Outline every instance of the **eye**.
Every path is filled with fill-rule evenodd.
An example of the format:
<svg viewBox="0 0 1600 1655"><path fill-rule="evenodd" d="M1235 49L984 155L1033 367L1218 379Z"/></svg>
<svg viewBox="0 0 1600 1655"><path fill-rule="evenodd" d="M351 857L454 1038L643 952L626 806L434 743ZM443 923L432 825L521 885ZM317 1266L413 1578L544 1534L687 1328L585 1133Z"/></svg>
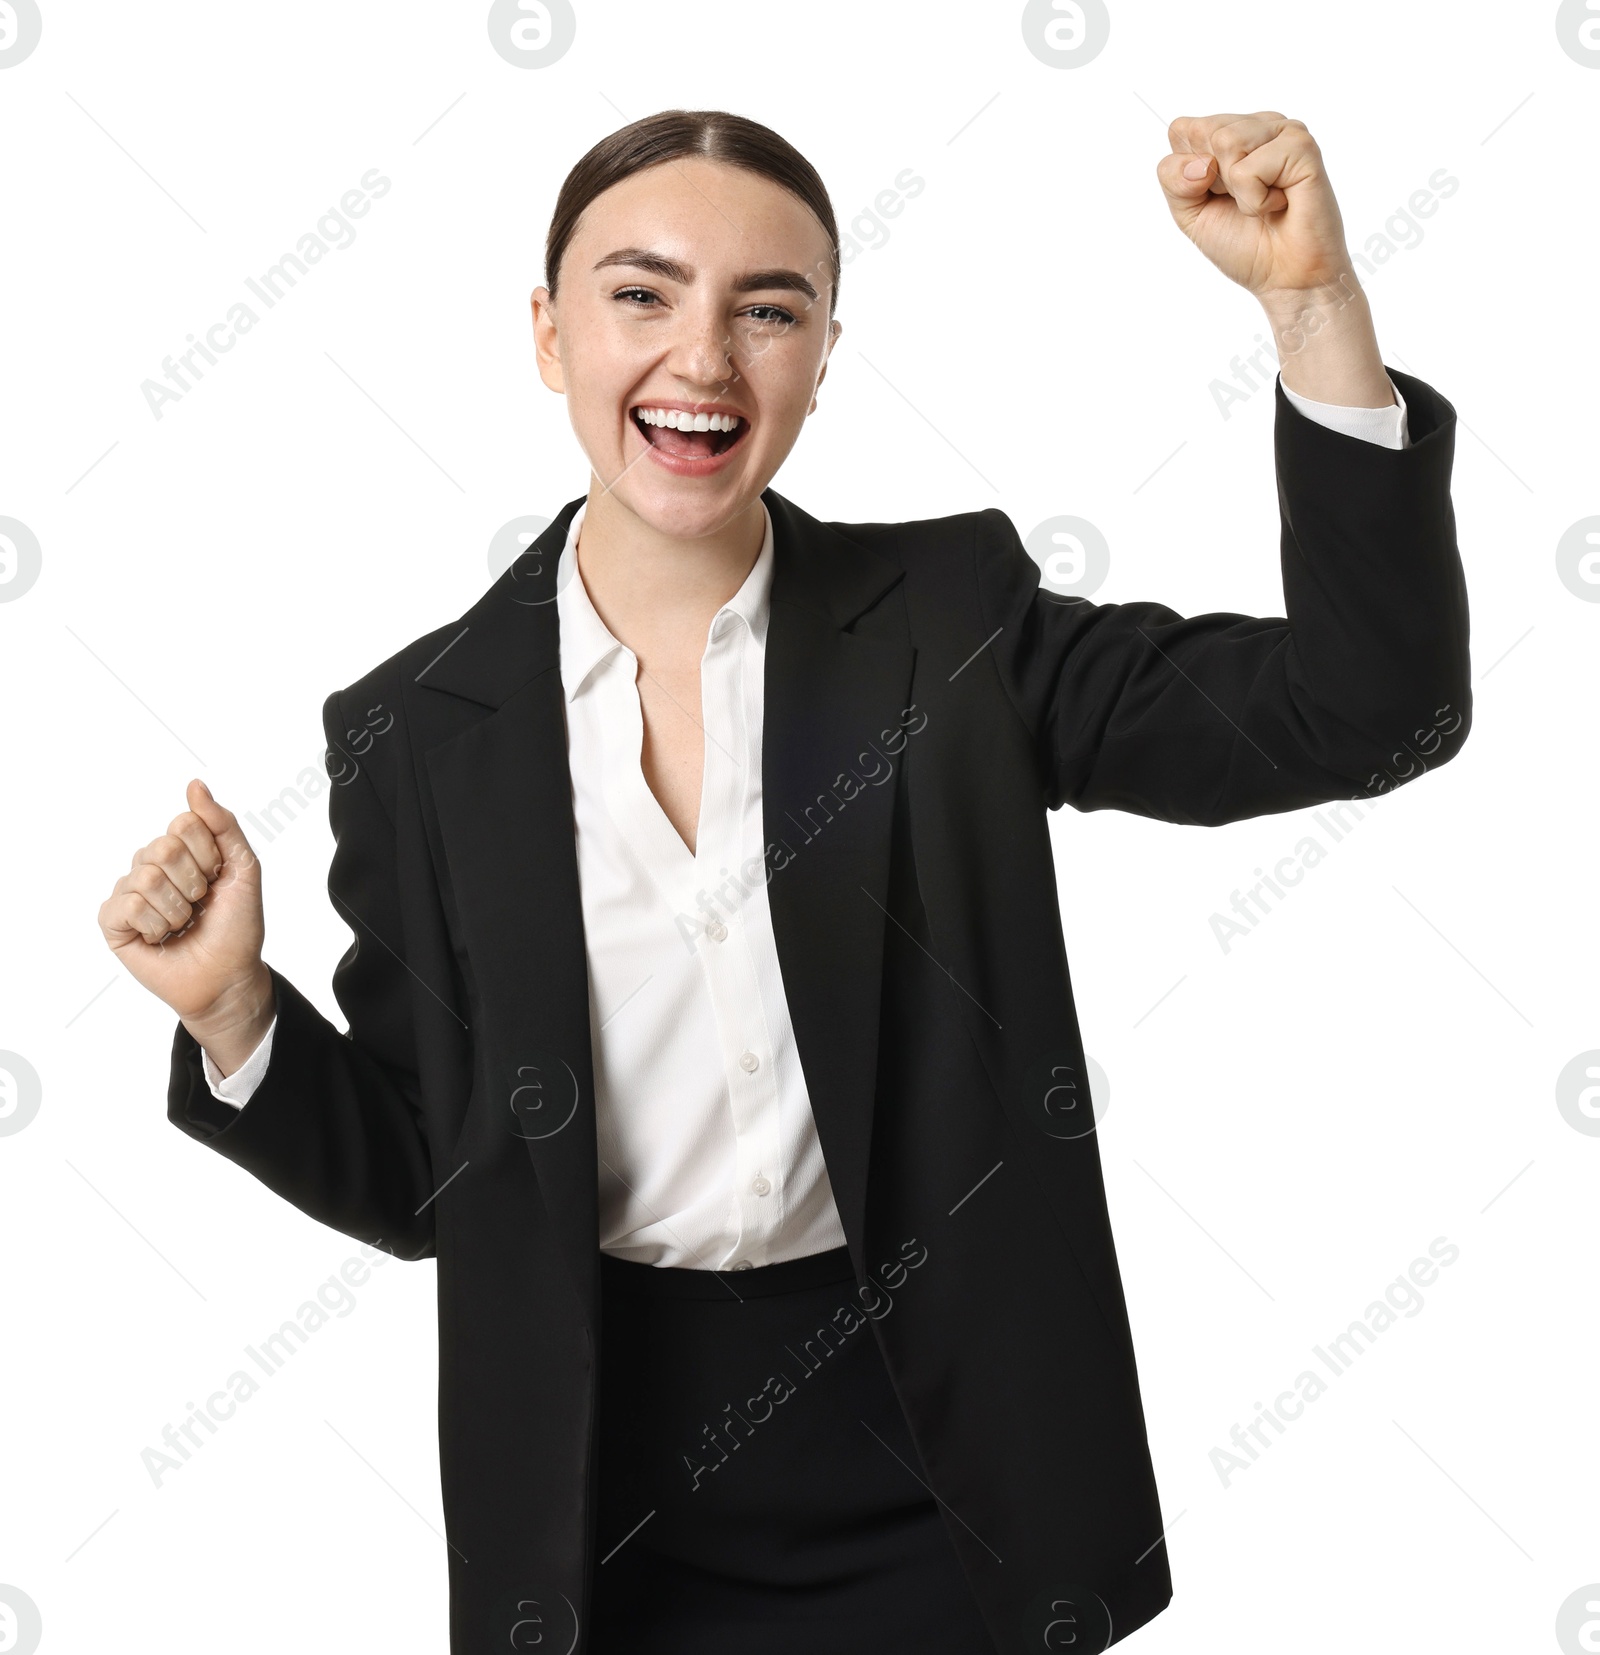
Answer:
<svg viewBox="0 0 1600 1655"><path fill-rule="evenodd" d="M622 300L630 303L653 304L658 301L658 296L649 290L642 287L627 287L616 292L613 296L615 300Z"/></svg>
<svg viewBox="0 0 1600 1655"><path fill-rule="evenodd" d="M753 315L757 312L766 312L770 315L757 319L773 321L786 325L794 325L798 319L785 309L774 304L763 304L751 307L749 314Z"/></svg>

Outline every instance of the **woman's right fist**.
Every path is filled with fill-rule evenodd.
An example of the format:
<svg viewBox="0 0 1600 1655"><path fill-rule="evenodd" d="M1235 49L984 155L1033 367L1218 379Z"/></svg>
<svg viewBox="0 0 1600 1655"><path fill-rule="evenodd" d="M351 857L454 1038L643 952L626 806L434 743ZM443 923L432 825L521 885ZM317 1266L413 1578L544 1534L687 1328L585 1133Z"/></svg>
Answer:
<svg viewBox="0 0 1600 1655"><path fill-rule="evenodd" d="M222 1048L233 1048L242 1060L271 1021L273 996L270 974L262 960L264 925L259 863L232 812L219 805L203 782L195 778L187 787L188 810L172 820L166 832L138 851L98 913L105 941L136 980L166 1003L228 1073L238 1064L224 1061Z"/></svg>

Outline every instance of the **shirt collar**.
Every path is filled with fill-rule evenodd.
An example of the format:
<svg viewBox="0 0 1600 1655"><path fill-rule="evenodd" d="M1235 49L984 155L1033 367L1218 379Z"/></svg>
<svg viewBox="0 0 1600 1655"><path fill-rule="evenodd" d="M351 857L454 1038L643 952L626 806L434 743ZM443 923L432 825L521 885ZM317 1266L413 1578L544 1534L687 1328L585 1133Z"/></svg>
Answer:
<svg viewBox="0 0 1600 1655"><path fill-rule="evenodd" d="M558 567L556 597L560 642L560 668L565 698L569 703L583 689L598 666L622 646L602 621L588 594L577 564L577 545L588 502L583 503L573 517ZM774 563L774 531L770 512L761 501L765 526L762 545L752 569L737 592L719 609L708 630L708 644L728 615L743 620L758 645L765 646Z"/></svg>

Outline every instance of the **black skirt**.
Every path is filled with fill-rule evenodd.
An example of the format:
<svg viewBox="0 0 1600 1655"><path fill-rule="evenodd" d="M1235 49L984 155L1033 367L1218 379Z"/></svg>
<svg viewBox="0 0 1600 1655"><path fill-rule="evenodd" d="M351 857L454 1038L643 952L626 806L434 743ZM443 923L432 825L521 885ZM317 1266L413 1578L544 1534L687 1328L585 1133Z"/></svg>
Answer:
<svg viewBox="0 0 1600 1655"><path fill-rule="evenodd" d="M921 1655L994 1655L990 1638L925 1475L855 1284L846 1248L737 1272L654 1266L601 1255L602 1315L593 1655L882 1655L885 1650L914 1649Z"/></svg>

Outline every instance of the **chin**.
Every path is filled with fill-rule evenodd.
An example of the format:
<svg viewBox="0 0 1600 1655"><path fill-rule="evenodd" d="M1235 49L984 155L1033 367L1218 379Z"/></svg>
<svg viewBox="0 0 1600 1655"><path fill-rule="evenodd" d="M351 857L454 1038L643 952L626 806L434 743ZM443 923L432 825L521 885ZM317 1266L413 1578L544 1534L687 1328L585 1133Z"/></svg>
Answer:
<svg viewBox="0 0 1600 1655"><path fill-rule="evenodd" d="M760 491L750 492L743 488L723 490L697 498L674 497L675 491L670 488L653 493L637 505L629 501L629 509L659 533L687 539L699 538L716 533L752 505Z"/></svg>
<svg viewBox="0 0 1600 1655"><path fill-rule="evenodd" d="M647 461L635 465L610 492L630 513L658 533L691 540L715 533L756 502L767 483L746 475L689 480L670 477L648 478L638 476Z"/></svg>

